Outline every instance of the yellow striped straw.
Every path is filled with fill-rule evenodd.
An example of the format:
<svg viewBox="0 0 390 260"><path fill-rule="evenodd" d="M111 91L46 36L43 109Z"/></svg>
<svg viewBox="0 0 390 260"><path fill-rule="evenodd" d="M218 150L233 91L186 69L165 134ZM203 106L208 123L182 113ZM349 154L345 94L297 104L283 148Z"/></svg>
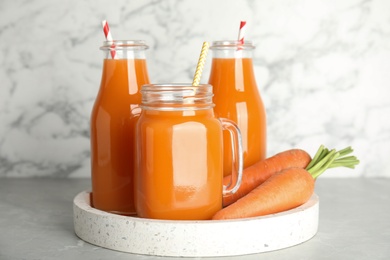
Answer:
<svg viewBox="0 0 390 260"><path fill-rule="evenodd" d="M193 80L192 84L193 86L197 86L199 85L202 73L206 59L209 47L209 43L207 42L203 42L202 48L198 62Z"/></svg>

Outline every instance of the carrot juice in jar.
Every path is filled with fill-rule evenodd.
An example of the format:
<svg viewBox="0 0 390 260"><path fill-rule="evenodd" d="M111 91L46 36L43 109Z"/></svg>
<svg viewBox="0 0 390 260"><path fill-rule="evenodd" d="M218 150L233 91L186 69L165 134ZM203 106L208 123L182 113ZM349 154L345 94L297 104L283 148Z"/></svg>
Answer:
<svg viewBox="0 0 390 260"><path fill-rule="evenodd" d="M214 93L215 113L217 117L222 117L230 119L236 123L240 129L242 136L244 156L244 168L266 158L266 111L257 86L253 68L252 53L254 49L254 45L248 40L243 44L237 41L214 41L210 48L212 51L212 62L209 80L209 84L213 85ZM231 170L231 153L228 146L224 153L224 175L230 174ZM224 132L224 137L225 141L229 138L228 134Z"/></svg>
<svg viewBox="0 0 390 260"><path fill-rule="evenodd" d="M144 84L149 83L145 53L147 46L143 41L125 41L105 42L101 49L104 53L103 68L100 88L93 107L90 124L91 140L91 168L92 190L92 205L97 209L113 213L128 215L135 214L133 190L134 184L133 180L134 162L134 129L139 113L141 100L140 87Z"/></svg>
<svg viewBox="0 0 390 260"><path fill-rule="evenodd" d="M193 86L182 84L154 84L142 86L142 111L136 127L137 143L135 185L135 195L137 215L144 218L178 220L201 220L210 219L216 212L222 208L222 195L234 193L240 185L242 172L242 152L240 132L233 122L223 119L217 119L214 115L212 99L212 87L208 85ZM234 136L232 149L235 166L232 184L228 187L223 187L223 129L228 131Z"/></svg>

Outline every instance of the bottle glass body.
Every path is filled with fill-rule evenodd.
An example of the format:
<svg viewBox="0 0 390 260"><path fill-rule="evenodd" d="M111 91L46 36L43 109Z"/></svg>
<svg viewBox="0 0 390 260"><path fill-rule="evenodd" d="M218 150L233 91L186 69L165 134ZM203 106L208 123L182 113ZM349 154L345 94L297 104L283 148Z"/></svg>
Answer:
<svg viewBox="0 0 390 260"><path fill-rule="evenodd" d="M126 215L131 215L135 213L133 189L134 157L134 128L139 114L141 99L140 89L143 84L149 83L149 79L145 55L147 47L143 41L116 41L112 42L105 42L101 49L104 54L103 68L100 88L92 110L90 126L91 140L91 159L92 203L95 208L109 212Z"/></svg>
<svg viewBox="0 0 390 260"><path fill-rule="evenodd" d="M266 113L264 105L258 89L254 73L252 56L254 47L252 43L248 41L244 45L240 45L238 41L218 41L213 43L211 47L212 53L212 62L209 80L209 84L213 85L214 93L215 113L217 117L222 117L230 119L237 123L242 135L244 156L244 168L266 158ZM224 175L230 174L231 170L231 159L229 148L224 150ZM224 141L230 137L224 132Z"/></svg>

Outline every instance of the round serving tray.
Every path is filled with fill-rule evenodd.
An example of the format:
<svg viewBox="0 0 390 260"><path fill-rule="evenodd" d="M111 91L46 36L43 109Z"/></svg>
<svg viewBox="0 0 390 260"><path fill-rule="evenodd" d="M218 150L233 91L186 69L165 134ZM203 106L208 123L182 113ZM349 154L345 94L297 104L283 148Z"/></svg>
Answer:
<svg viewBox="0 0 390 260"><path fill-rule="evenodd" d="M317 233L319 213L319 201L318 196L314 194L308 202L297 208L280 213L261 217L232 220L182 221L156 220L118 215L94 209L90 204L90 193L85 191L78 194L74 199L74 226L76 235L86 242L102 247L130 253L158 256L193 257L205 257L243 255L265 252L293 246L309 240Z"/></svg>

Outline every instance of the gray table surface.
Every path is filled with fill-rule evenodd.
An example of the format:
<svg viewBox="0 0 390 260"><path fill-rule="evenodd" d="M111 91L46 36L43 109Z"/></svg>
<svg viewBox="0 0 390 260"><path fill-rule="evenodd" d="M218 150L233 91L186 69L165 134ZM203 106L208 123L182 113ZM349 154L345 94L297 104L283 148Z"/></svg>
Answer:
<svg viewBox="0 0 390 260"><path fill-rule="evenodd" d="M90 189L90 179L80 179L30 178L26 179L10 178L0 178L0 260L17 259L147 259L179 259L175 258L152 257L119 252L98 247L83 241L75 235L73 227L73 199L79 192ZM206 258L211 259L322 259L390 259L390 179L370 179L366 178L340 179L319 178L316 185L316 192L320 199L320 209L319 228L317 234L311 239L299 245L275 251L253 255L219 258Z"/></svg>

